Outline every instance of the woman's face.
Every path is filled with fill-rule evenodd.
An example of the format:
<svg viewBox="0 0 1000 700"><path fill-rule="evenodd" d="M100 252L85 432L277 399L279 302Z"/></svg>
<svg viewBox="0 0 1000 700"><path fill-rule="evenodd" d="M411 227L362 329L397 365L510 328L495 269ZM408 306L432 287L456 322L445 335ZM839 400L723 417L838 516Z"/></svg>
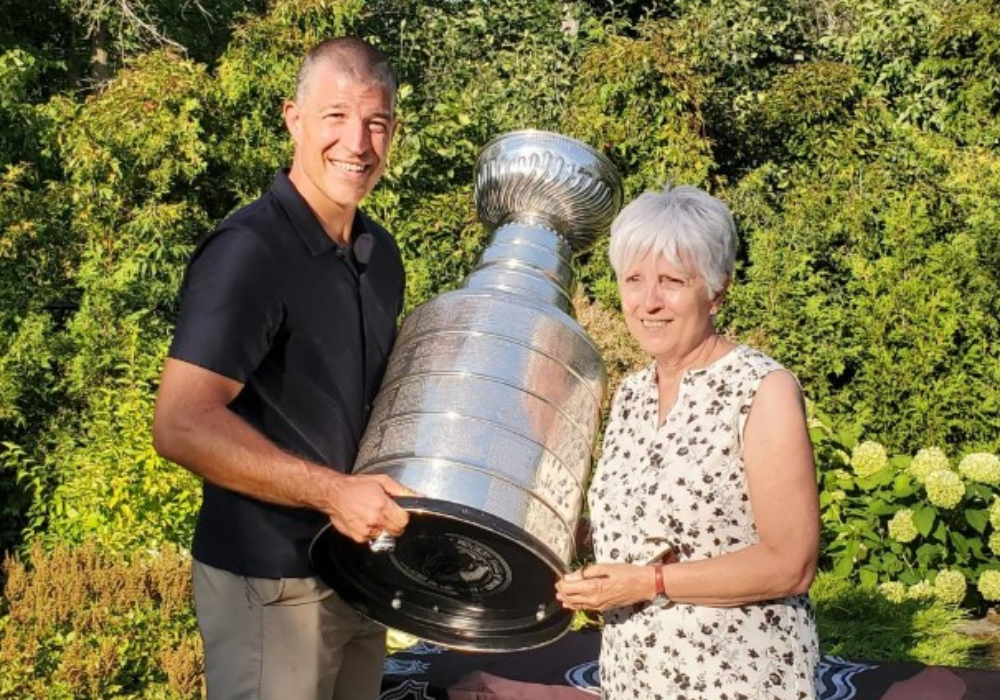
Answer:
<svg viewBox="0 0 1000 700"><path fill-rule="evenodd" d="M709 298L705 282L700 275L693 277L686 270L675 267L664 257L650 252L623 272L618 281L623 310L628 330L644 350L659 361L678 361L697 350L714 332L712 314L717 310L717 302Z"/></svg>

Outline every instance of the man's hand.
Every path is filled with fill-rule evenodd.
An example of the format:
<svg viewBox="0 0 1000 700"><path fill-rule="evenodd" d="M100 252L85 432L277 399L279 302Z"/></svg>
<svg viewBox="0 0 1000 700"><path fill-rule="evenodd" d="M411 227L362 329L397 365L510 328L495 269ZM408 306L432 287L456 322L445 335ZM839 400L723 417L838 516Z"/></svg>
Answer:
<svg viewBox="0 0 1000 700"><path fill-rule="evenodd" d="M401 535L409 521L409 514L395 502L394 497L415 497L420 495L386 475L366 475L338 476L330 493L327 506L323 509L328 515L333 526L341 533L360 544L377 538L383 531L395 537Z"/></svg>

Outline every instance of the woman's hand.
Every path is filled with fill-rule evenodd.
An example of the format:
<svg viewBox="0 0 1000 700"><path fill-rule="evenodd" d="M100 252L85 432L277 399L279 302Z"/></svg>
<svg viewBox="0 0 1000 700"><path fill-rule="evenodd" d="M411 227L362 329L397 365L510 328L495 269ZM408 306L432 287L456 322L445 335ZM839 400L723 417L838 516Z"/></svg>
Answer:
<svg viewBox="0 0 1000 700"><path fill-rule="evenodd" d="M566 575L556 583L557 598L565 609L602 611L651 600L655 594L655 573L652 566L625 564L592 564Z"/></svg>

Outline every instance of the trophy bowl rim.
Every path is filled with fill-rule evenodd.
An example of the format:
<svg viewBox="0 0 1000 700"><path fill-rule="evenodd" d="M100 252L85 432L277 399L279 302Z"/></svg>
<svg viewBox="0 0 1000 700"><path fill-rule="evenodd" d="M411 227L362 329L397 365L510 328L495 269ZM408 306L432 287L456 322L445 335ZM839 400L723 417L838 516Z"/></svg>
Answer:
<svg viewBox="0 0 1000 700"><path fill-rule="evenodd" d="M476 172L479 168L479 164L490 149L499 143L509 141L532 138L541 141L547 140L560 142L583 149L595 158L611 175L617 190L623 194L623 185L620 173L610 158L590 144L580 139L557 132L535 128L525 128L505 132L495 135L481 148L476 160Z"/></svg>

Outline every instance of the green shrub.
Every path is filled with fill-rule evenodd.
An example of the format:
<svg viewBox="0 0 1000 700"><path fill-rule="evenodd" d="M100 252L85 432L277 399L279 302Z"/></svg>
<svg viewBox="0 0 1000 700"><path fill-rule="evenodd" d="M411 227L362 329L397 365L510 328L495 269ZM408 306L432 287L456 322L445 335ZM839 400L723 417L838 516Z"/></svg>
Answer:
<svg viewBox="0 0 1000 700"><path fill-rule="evenodd" d="M28 526L32 532L43 532L54 517L53 538L82 541L90 527L104 543L114 536L123 547L154 545L190 531L192 484L166 475L177 473L152 454L149 431L153 393L173 319L173 303L187 255L206 226L206 216L194 196L207 165L201 118L205 102L205 70L164 51L145 56L84 104L61 96L43 108L50 121L49 148L63 170L59 186L41 181L29 171L8 174L3 190L5 230L12 233L0 247L0 260L14 264L0 269L0 289L10 290L11 307L0 314L0 429L4 434L2 488L22 500L26 489L32 497ZM7 547L15 538L6 530L0 540ZM18 487L8 486L11 474L17 474ZM23 522L11 517L12 529ZM120 508L125 517L110 514Z"/></svg>
<svg viewBox="0 0 1000 700"><path fill-rule="evenodd" d="M27 515L34 539L51 544L77 544L90 540L106 551L128 553L155 550L167 544L185 547L190 542L201 497L201 481L190 472L159 457L153 449L151 431L154 394L149 388L150 379L122 378L93 391L87 402L89 421L82 434L50 446L43 463L37 463L12 444L3 459L35 497Z"/></svg>
<svg viewBox="0 0 1000 700"><path fill-rule="evenodd" d="M1000 347L991 340L1000 335L1000 312L994 272L982 262L996 236L997 207L979 197L996 185L975 183L968 163L936 138L887 123L888 116L874 109L837 135L845 147L859 150L784 168L773 164L758 169L731 192L730 201L740 223L747 259L723 309L729 330L752 340L798 374L808 394L824 412L847 421L896 452L911 453L928 444L950 445L957 450L1000 449L1000 406L995 389L1000 373ZM978 156L981 172L995 170L994 157Z"/></svg>
<svg viewBox="0 0 1000 700"><path fill-rule="evenodd" d="M816 420L811 430L822 487L820 498L823 528L822 566L836 577L871 587L883 585L887 594L899 598L925 596L980 612L1000 598L1000 587L991 580L1000 577L1000 468L1000 459L989 453L971 453L954 463L941 448L925 448L913 456L892 455L879 442L859 440L856 431L834 429L829 420Z"/></svg>

